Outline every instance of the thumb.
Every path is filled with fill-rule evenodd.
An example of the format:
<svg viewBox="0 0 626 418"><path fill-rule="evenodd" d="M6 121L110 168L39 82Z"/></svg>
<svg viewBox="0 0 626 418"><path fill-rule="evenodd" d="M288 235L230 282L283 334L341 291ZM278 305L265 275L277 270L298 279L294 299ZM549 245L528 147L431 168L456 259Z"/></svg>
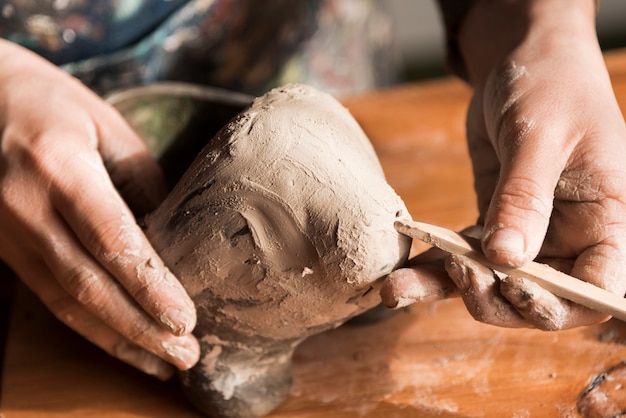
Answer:
<svg viewBox="0 0 626 418"><path fill-rule="evenodd" d="M556 156L562 153L538 147L529 140L524 145L503 153L499 179L493 194L485 220L482 242L483 251L490 260L503 265L520 266L536 257L540 250L547 231L553 206L554 192L562 169L559 161L555 161Z"/></svg>

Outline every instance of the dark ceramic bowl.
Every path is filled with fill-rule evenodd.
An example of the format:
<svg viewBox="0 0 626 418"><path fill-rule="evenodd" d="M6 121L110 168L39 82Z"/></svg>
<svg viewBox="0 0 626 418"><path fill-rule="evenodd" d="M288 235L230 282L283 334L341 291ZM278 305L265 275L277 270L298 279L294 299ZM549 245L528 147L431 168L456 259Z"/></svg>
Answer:
<svg viewBox="0 0 626 418"><path fill-rule="evenodd" d="M216 88L176 82L162 82L128 89L111 94L105 100L119 111L145 142L162 167L169 186L173 186L207 142L225 125L252 102L253 97L243 94Z"/></svg>

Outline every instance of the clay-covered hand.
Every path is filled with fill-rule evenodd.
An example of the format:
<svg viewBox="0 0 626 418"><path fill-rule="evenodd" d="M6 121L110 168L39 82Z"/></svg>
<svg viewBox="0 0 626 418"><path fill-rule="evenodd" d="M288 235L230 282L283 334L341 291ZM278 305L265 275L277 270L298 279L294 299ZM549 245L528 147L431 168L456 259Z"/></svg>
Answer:
<svg viewBox="0 0 626 418"><path fill-rule="evenodd" d="M626 282L623 278L626 256L626 127L615 98L595 33L595 2L591 0L525 0L514 2L477 2L465 18L459 34L459 45L475 92L468 112L467 131L470 154L473 164L480 213L479 224L483 225L482 246L487 258L502 265L519 266L534 258L622 296L626 290ZM562 329L604 321L607 316L558 298L527 280L497 277L493 272L462 257L449 257L444 266L458 287L468 309L480 321L505 326L531 325L543 329ZM401 293L399 277L415 276L422 282L430 277L423 269L411 273L398 272L388 287L395 281L396 293Z"/></svg>
<svg viewBox="0 0 626 418"><path fill-rule="evenodd" d="M11 43L0 41L0 186L0 256L41 299L59 319L110 354L150 374L167 379L176 368L187 369L197 361L199 354L198 342L190 333L195 324L195 310L192 302L178 281L165 267L137 224L131 208L139 214L151 209L164 197L162 174L144 145L119 114L76 80L41 58Z"/></svg>

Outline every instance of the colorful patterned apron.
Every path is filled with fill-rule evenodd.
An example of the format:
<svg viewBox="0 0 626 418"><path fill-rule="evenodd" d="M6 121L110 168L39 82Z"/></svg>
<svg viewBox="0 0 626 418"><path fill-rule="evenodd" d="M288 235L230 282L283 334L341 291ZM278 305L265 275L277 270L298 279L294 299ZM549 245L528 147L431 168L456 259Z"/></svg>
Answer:
<svg viewBox="0 0 626 418"><path fill-rule="evenodd" d="M111 91L161 80L175 80L215 86L257 95L277 85L294 81L309 83L336 95L352 94L395 81L389 20L377 0L13 0L0 2L0 36L34 51L73 74L98 93L105 94Z"/></svg>

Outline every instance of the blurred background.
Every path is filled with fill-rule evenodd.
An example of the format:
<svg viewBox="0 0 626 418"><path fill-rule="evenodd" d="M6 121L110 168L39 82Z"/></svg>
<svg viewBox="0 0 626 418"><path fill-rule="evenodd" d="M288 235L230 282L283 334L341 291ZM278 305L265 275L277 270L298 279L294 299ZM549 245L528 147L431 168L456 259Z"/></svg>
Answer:
<svg viewBox="0 0 626 418"><path fill-rule="evenodd" d="M439 76L446 74L444 64L444 34L435 0L385 0L394 21L393 27L396 43L396 53L402 66L403 74L408 80L421 79ZM626 47L626 0L600 0L600 7L597 22L597 31L602 48L606 50L621 47Z"/></svg>

